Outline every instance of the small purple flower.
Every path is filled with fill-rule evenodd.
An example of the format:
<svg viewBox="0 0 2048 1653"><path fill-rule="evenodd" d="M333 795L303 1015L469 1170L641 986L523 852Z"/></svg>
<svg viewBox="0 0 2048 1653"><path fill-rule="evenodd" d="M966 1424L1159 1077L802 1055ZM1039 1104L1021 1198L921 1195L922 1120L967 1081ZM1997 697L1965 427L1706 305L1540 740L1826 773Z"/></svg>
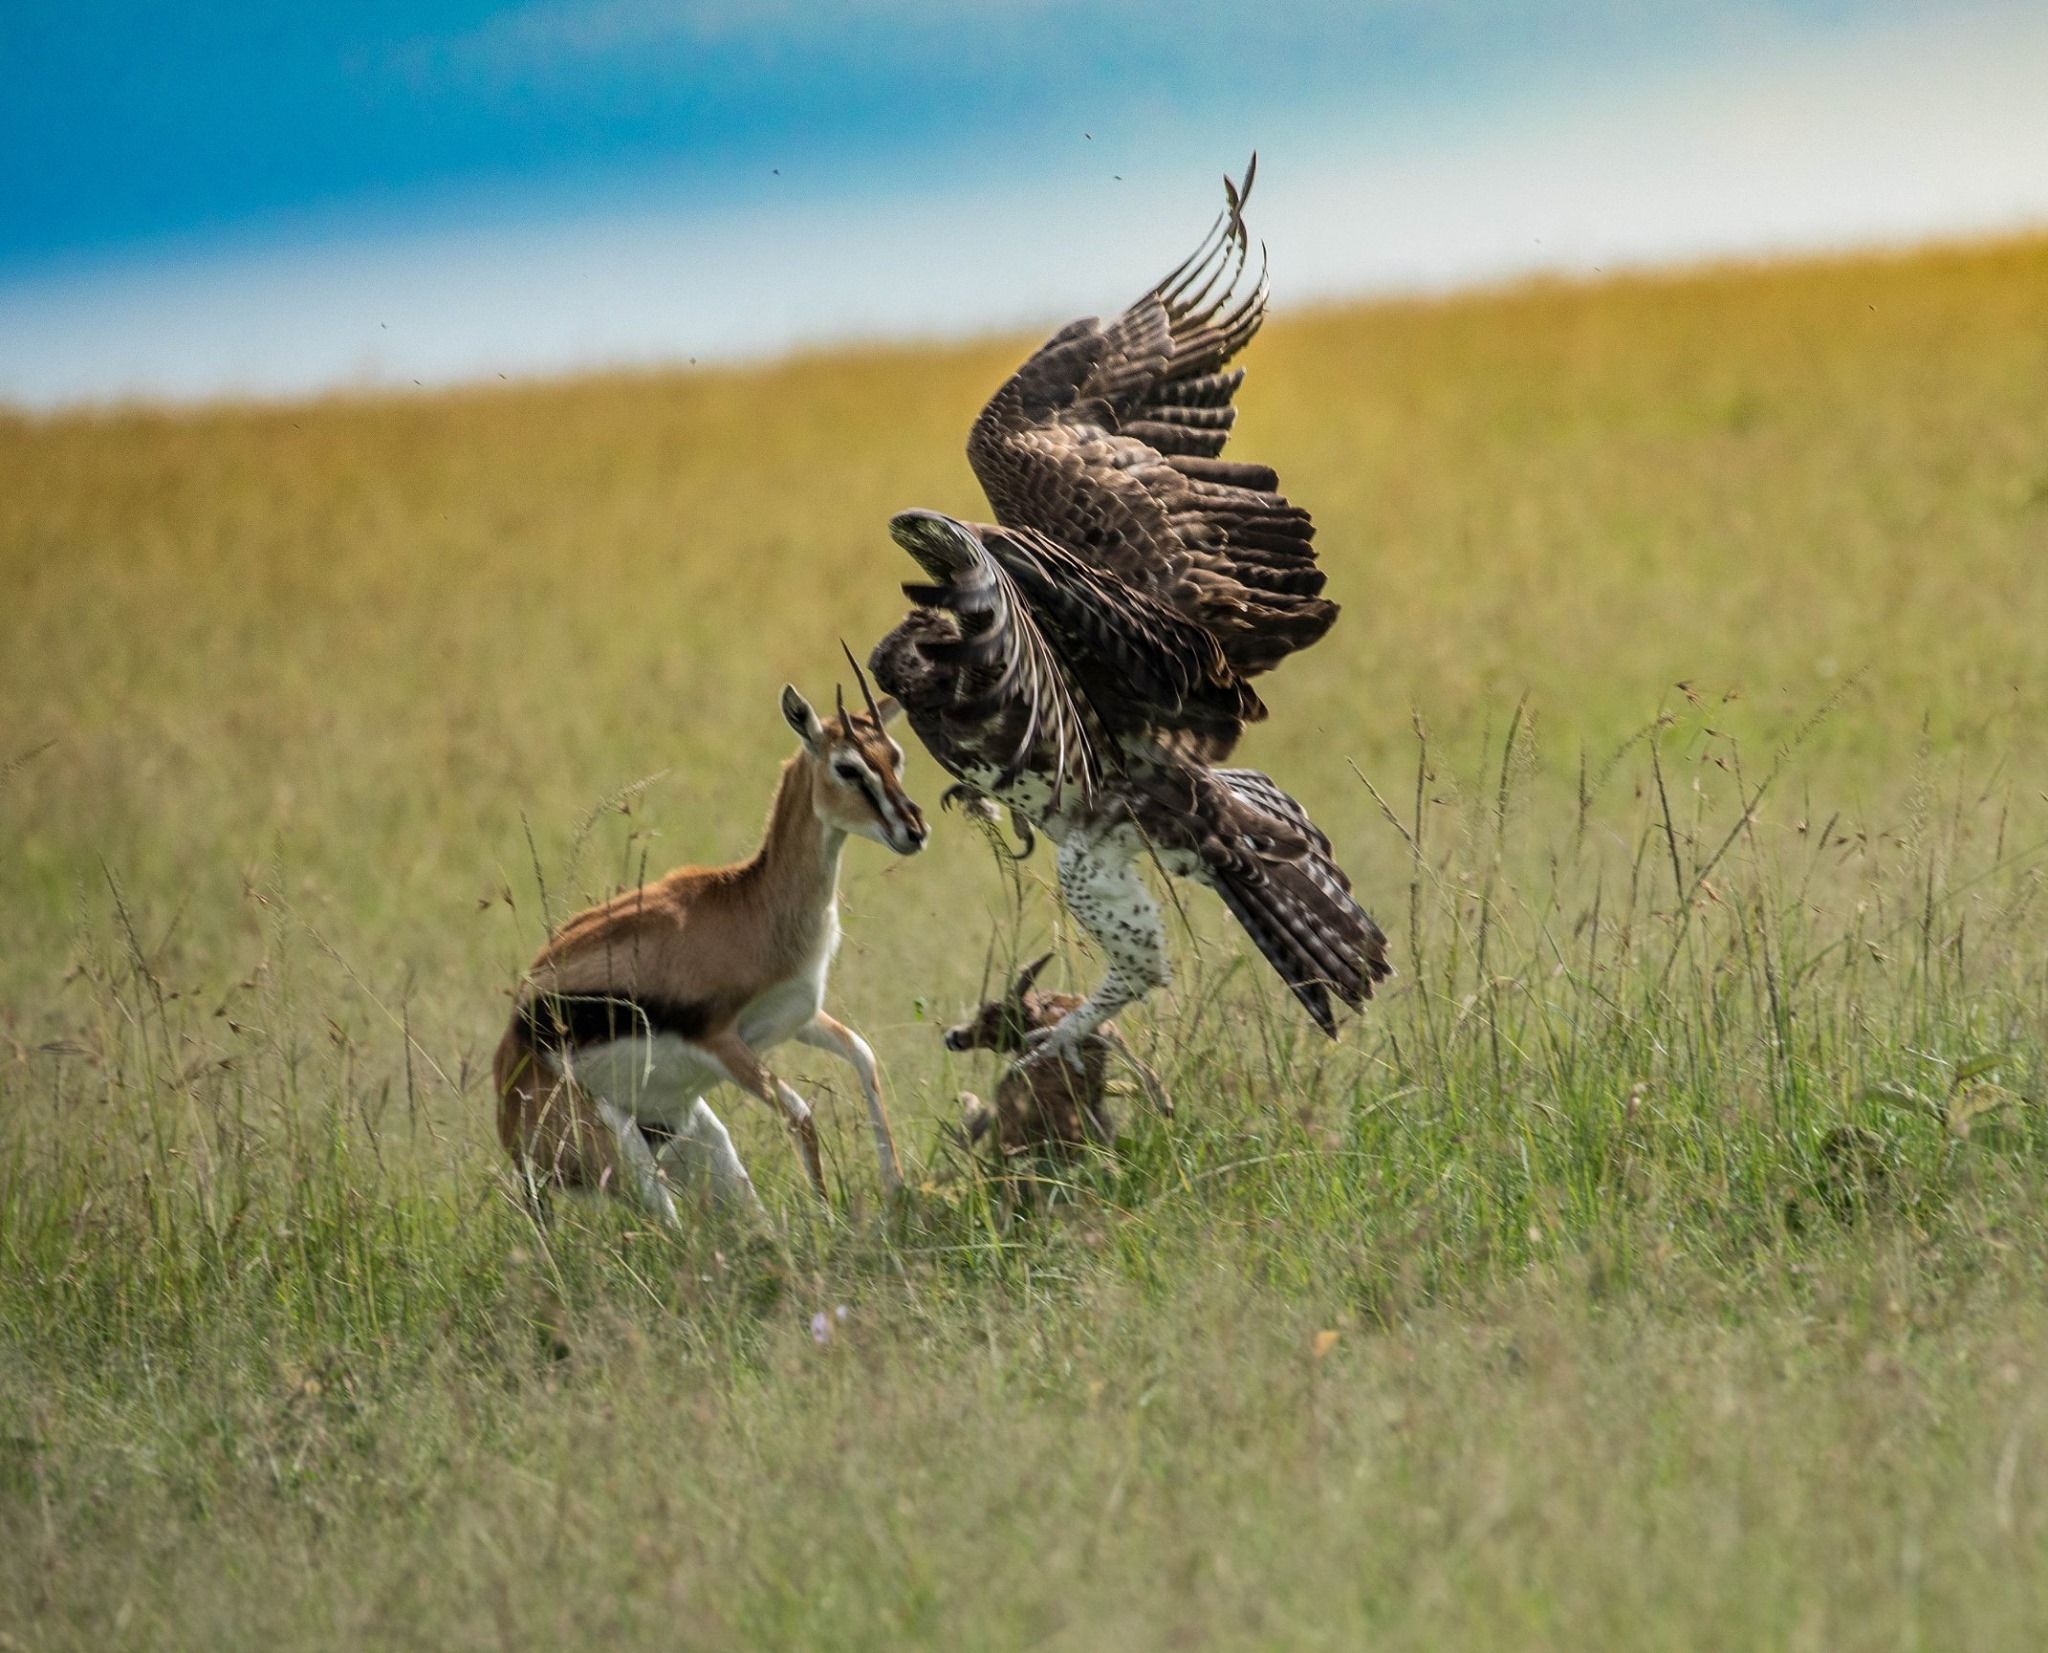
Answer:
<svg viewBox="0 0 2048 1653"><path fill-rule="evenodd" d="M842 1323L848 1318L849 1310L847 1305L841 1303L836 1306L834 1312L835 1318Z"/></svg>
<svg viewBox="0 0 2048 1653"><path fill-rule="evenodd" d="M832 1334L832 1323L824 1311L820 1310L811 1317L810 1328L814 1342L821 1347L828 1342Z"/></svg>

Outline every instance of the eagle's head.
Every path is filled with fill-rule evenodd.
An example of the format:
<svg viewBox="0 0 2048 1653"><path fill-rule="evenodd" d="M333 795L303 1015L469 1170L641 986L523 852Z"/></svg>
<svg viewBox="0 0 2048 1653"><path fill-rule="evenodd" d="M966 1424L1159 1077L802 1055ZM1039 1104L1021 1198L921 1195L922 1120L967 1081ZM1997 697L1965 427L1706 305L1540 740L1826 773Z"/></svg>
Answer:
<svg viewBox="0 0 2048 1653"><path fill-rule="evenodd" d="M933 585L906 584L904 591L918 606L873 651L869 664L875 680L913 712L943 708L956 697L960 680L957 648L966 630L955 607L964 593L963 579L970 583L986 567L977 530L939 512L909 509L890 518L890 533L897 543L914 557Z"/></svg>
<svg viewBox="0 0 2048 1653"><path fill-rule="evenodd" d="M920 509L901 512L890 518L890 534L903 549L911 554L932 579L948 582L972 569L981 557L981 541L976 529L941 513Z"/></svg>

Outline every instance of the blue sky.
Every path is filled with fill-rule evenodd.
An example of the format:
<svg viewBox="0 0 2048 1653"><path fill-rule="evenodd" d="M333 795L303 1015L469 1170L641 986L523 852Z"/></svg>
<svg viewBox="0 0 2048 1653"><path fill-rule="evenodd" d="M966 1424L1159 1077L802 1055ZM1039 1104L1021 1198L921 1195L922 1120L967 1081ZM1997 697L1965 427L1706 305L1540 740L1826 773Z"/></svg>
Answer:
<svg viewBox="0 0 2048 1653"><path fill-rule="evenodd" d="M1755 0L1730 6L1648 0L1374 0L1107 6L1052 0L539 0L507 7L434 0L311 7L43 2L0 19L0 398L39 407L130 396L268 395L768 352L837 338L955 333L1119 304L1206 221L1218 173L1261 149L1260 229L1272 247L1279 301L1676 259L1903 240L2048 221L2048 6L2017 0Z"/></svg>

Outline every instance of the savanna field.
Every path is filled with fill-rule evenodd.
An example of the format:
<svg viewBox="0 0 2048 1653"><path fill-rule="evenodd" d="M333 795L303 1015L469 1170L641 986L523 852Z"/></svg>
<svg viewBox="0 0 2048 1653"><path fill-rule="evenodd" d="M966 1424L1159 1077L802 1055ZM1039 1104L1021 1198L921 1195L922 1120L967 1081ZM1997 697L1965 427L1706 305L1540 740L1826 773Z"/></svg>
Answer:
<svg viewBox="0 0 2048 1653"><path fill-rule="evenodd" d="M1057 945L1059 985L1092 983L1038 855L1012 880L913 744L907 780L938 828L919 858L849 845L831 1008L878 1047L914 1192L886 1211L848 1070L792 1045L774 1061L818 1106L835 1202L821 1212L765 1107L714 1094L778 1222L768 1238L705 1217L677 1240L622 1205L559 1199L545 1228L525 1215L496 1144L488 1067L514 984L553 918L667 866L749 853L790 739L775 702L786 679L820 702L903 608L887 515L910 504L981 514L960 447L974 409L1032 341L848 353L764 367L246 410L0 419L0 1649L241 1646L2035 1648L2048 1615L2048 239L1281 316L1252 348L1236 444L1311 509L1342 620L1263 686L1274 714L1242 750L1307 802L1392 940L1400 977L1335 1046L1320 1039L1206 893L1182 890L1175 988L1122 1020L1178 1103L1172 1121L1121 1098L1122 1140L1022 1207L953 1140L960 1090L993 1088L994 1058L948 1056L937 1037L1014 961Z"/></svg>

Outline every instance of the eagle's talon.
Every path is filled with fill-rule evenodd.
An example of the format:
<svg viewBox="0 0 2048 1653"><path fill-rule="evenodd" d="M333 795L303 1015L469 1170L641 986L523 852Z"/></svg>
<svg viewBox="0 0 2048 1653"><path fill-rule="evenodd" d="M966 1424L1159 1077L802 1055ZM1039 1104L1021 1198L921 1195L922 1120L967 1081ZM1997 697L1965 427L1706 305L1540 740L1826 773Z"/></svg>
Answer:
<svg viewBox="0 0 2048 1653"><path fill-rule="evenodd" d="M1002 853L1014 862L1028 859L1036 847L1036 835L1030 820L1012 806L1008 811L1011 828L1017 841L1014 847L1000 838L999 825L1003 811L993 798L979 789L964 783L955 783L940 794L941 808L950 811L957 807L969 819L986 829Z"/></svg>
<svg viewBox="0 0 2048 1653"><path fill-rule="evenodd" d="M1030 819L1013 807L1009 812L1012 829L1018 840L1015 850L1006 850L1012 860L1021 861L1028 859L1035 849L1037 840L1035 831Z"/></svg>
<svg viewBox="0 0 2048 1653"><path fill-rule="evenodd" d="M993 801L977 789L962 783L956 783L941 793L939 800L942 809L950 811L957 807L971 819L992 825L998 820L998 811Z"/></svg>
<svg viewBox="0 0 2048 1653"><path fill-rule="evenodd" d="M1083 1036L1066 1031L1066 1021L1062 1021L1049 1028L1033 1029L1024 1036L1025 1053L1014 1066L1020 1070L1027 1070L1052 1060L1063 1060L1076 1075L1086 1075L1086 1065L1082 1048Z"/></svg>

